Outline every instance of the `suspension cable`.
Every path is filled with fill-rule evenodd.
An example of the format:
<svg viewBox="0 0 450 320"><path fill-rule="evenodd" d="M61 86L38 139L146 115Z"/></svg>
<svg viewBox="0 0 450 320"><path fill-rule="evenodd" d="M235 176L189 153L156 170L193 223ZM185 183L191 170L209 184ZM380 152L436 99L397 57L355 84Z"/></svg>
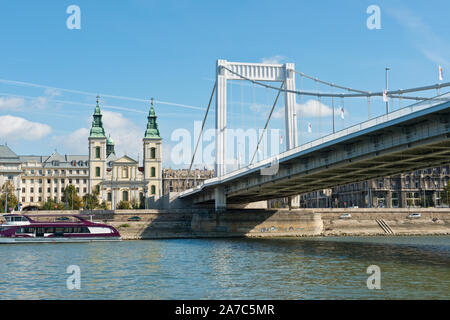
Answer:
<svg viewBox="0 0 450 320"><path fill-rule="evenodd" d="M274 86L251 79L240 74L224 66L220 67L225 69L231 73L243 79L251 82L255 84L276 90L280 91L294 94L311 96L320 97L360 97L383 96L383 91L376 92L358 93L334 93L322 92L322 93L307 91L301 91L288 89L278 88ZM391 91L387 91L387 95L392 98L398 98L397 94L402 94L412 92L425 91L439 88L450 87L450 82L438 84L427 86L408 89L404 89ZM430 98L418 97L406 96L402 96L403 99L418 100L430 100Z"/></svg>
<svg viewBox="0 0 450 320"><path fill-rule="evenodd" d="M277 95L271 110L266 121L263 131L261 134L257 144L256 149L249 164L250 165L252 164L258 150L263 137L266 130L269 122L274 110L280 95L282 91L280 90ZM285 83L283 80L280 89L283 88L283 87Z"/></svg>
<svg viewBox="0 0 450 320"><path fill-rule="evenodd" d="M369 93L368 91L364 91L351 88L338 85L325 81L319 79L311 76L309 76L301 72L294 70L294 72L304 77L329 86L332 87L341 89L346 90L351 92L355 92L367 94Z"/></svg>
<svg viewBox="0 0 450 320"><path fill-rule="evenodd" d="M189 175L191 171L194 160L198 147L200 141L202 136L202 134L206 121L210 108L213 97L217 86L217 82L215 82L209 101L204 118L202 124L201 131L200 131L194 151L189 168L186 179L186 183L188 181Z"/></svg>

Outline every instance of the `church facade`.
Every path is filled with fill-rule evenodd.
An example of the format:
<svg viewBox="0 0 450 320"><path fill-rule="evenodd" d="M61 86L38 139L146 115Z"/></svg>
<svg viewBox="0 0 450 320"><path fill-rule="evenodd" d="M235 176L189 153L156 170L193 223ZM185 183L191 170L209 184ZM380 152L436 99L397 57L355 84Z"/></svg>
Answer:
<svg viewBox="0 0 450 320"><path fill-rule="evenodd" d="M157 118L152 100L148 118L147 127L143 136L143 166L140 167L138 161L126 155L118 157L115 152L113 139L107 137L103 126L101 110L97 98L97 104L93 116L92 126L88 140L89 146L89 166L88 193L97 193L100 202L104 201L108 203L111 209L116 209L119 202L123 201L142 204L146 207L149 199L158 200L162 194L162 142L157 123Z"/></svg>

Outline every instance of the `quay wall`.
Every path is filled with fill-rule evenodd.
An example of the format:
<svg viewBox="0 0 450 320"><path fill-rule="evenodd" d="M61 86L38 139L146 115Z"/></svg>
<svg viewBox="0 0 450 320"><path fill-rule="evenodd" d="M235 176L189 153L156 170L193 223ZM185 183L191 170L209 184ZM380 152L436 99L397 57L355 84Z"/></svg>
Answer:
<svg viewBox="0 0 450 320"><path fill-rule="evenodd" d="M237 209L218 214L206 209L135 210L124 210L106 211L98 210L86 212L92 215L93 221L107 223L117 228L124 240L182 238L233 237L290 237L313 236L364 236L419 235L450 235L450 208L422 208L418 209L392 208L374 209L364 208L328 209L312 208L291 210L283 209ZM36 211L31 214L78 214L78 211ZM420 213L421 217L417 219L407 219L409 213ZM128 221L129 217L139 216L141 221ZM352 217L348 219L339 218L345 213L349 213Z"/></svg>

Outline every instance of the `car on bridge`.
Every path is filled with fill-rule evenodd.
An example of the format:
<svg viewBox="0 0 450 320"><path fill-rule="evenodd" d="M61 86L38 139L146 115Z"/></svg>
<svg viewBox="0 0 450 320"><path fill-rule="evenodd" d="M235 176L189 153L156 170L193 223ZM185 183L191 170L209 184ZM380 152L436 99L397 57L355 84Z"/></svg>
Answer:
<svg viewBox="0 0 450 320"><path fill-rule="evenodd" d="M412 214L407 214L409 215L405 218L411 219L414 219L421 218L421 214L419 213L410 213Z"/></svg>
<svg viewBox="0 0 450 320"><path fill-rule="evenodd" d="M341 215L340 214L339 219L351 219L351 217L352 217L350 213L345 213Z"/></svg>

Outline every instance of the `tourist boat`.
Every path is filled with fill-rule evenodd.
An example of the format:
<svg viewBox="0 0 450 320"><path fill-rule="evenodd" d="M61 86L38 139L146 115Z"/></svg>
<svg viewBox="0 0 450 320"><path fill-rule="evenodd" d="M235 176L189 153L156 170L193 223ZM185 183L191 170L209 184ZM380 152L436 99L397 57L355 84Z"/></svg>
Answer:
<svg viewBox="0 0 450 320"><path fill-rule="evenodd" d="M0 224L0 243L28 243L45 242L49 243L60 242L80 242L103 241L120 241L121 237L119 233L114 227L107 225L93 222L86 219L80 215L33 215L11 214L2 215L6 221L6 224ZM42 222L42 217L48 220Z"/></svg>

